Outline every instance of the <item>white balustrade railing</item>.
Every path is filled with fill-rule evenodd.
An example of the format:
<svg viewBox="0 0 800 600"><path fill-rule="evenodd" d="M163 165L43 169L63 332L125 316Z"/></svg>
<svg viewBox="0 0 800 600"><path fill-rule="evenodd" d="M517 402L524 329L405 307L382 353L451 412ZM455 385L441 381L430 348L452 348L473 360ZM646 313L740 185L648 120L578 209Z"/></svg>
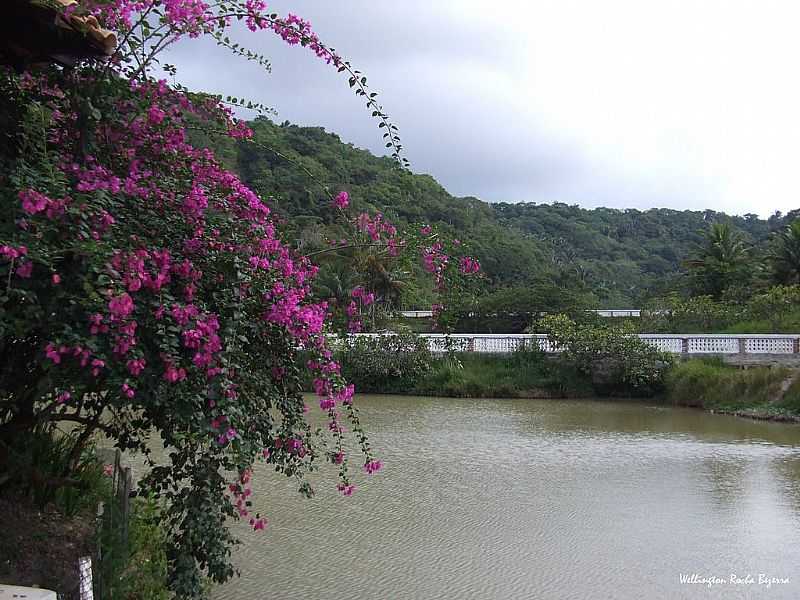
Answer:
<svg viewBox="0 0 800 600"><path fill-rule="evenodd" d="M433 316L433 312L430 310L415 310L413 311L401 311L400 314L402 317L409 318L430 318Z"/></svg>
<svg viewBox="0 0 800 600"><path fill-rule="evenodd" d="M688 348L686 353L693 354L733 354L738 353L739 349L738 338L697 337L687 338Z"/></svg>
<svg viewBox="0 0 800 600"><path fill-rule="evenodd" d="M641 317L641 309L598 309L596 310L589 310L586 312L592 312L602 317L613 318L618 318L633 317L637 318Z"/></svg>
<svg viewBox="0 0 800 600"><path fill-rule="evenodd" d="M769 338L759 337L745 338L745 353L750 354L792 354L797 352L796 345L796 338L786 337L773 337Z"/></svg>
<svg viewBox="0 0 800 600"><path fill-rule="evenodd" d="M676 354L699 355L797 355L800 359L800 334L755 334L751 335L739 334L639 334L639 338L661 351ZM543 352L551 353L559 351L551 343L546 334L419 334L419 337L426 339L431 352L440 353L449 351L503 354L512 352L526 345L530 347L538 346ZM351 338L362 336L370 337L394 334L353 334Z"/></svg>
<svg viewBox="0 0 800 600"><path fill-rule="evenodd" d="M678 336L651 334L643 334L638 336L652 345L662 352L675 353L682 353L684 347L683 338Z"/></svg>
<svg viewBox="0 0 800 600"><path fill-rule="evenodd" d="M594 313L601 317L614 318L618 318L633 317L637 318L641 317L641 309L590 309L585 312ZM400 311L400 315L405 318L431 318L434 313L430 310L409 310L407 311Z"/></svg>

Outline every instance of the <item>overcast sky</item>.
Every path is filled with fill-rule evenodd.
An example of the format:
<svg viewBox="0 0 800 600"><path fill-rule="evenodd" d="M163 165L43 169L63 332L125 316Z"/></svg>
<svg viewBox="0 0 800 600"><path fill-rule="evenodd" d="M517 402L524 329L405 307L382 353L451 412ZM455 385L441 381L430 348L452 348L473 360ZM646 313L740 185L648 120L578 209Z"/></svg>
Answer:
<svg viewBox="0 0 800 600"><path fill-rule="evenodd" d="M800 5L797 1L745 0L565 0L537 1L407 0L400 2L369 0L288 0L272 2L269 9L308 17L321 38L363 71L400 131L413 171L431 174L454 195L473 195L488 201L564 202L588 207L712 209L741 214L752 212L763 216L800 207L800 78L798 73ZM272 75L203 42L181 43L167 60L178 64L179 79L193 88L253 98L278 110L277 120L325 127L358 146L382 152L381 131L348 86L346 78L302 48L289 48L273 34L243 32L237 39L273 59Z"/></svg>

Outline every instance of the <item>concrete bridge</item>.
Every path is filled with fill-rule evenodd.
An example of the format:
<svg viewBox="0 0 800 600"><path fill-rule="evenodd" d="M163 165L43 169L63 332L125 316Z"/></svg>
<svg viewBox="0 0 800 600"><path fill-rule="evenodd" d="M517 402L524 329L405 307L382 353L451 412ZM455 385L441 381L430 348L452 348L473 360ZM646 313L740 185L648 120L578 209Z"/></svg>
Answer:
<svg viewBox="0 0 800 600"><path fill-rule="evenodd" d="M728 362L739 364L777 363L794 364L800 363L800 334L639 334L639 338L662 351L681 356L721 356ZM509 353L524 346L536 346L546 353L559 352L550 342L546 334L463 334L419 334L419 337L426 339L432 352L441 353L448 351L502 354ZM379 336L392 334L356 334L356 336Z"/></svg>

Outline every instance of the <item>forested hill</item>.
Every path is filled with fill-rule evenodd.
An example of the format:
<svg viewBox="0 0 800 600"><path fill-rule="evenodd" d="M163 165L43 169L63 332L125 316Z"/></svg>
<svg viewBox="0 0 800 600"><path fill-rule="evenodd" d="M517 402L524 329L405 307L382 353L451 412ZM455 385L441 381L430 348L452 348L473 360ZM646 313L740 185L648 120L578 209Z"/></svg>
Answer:
<svg viewBox="0 0 800 600"><path fill-rule="evenodd" d="M197 140L209 144L260 194L273 197L272 205L298 229L291 233L299 239L319 237L329 225L330 211L320 184L350 192L355 208L381 210L394 221L437 223L458 232L458 236L469 241L474 254L478 256L495 289L553 286L582 293L596 306L632 306L678 283L682 262L700 239L700 232L716 221L729 221L755 243L764 242L771 232L783 225L787 218L777 214L767 221L752 215L733 217L712 211L586 209L567 205L488 203L472 197L460 198L452 196L430 176L413 174L398 169L390 159L378 157L341 141L338 136L317 127L300 127L286 123L278 125L262 117L251 123L257 144L224 140ZM281 190L281 196L274 197L274 190Z"/></svg>

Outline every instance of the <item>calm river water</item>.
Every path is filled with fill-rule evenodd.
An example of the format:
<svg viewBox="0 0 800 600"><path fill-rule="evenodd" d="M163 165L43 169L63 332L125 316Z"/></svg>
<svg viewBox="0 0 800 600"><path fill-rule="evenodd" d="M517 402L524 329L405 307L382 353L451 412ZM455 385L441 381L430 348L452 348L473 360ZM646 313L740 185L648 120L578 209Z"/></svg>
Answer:
<svg viewBox="0 0 800 600"><path fill-rule="evenodd" d="M334 489L335 473L322 474L314 500L302 500L290 484L263 467L255 476L258 504L271 520L265 533L242 532L244 544L234 555L243 576L215 590L214 600L565 599L800 598L800 426L756 422L691 410L629 402L502 400L471 400L361 395L357 400L372 441L386 468L370 478L361 477L356 495L341 498ZM681 583L681 576L717 577L723 582ZM759 584L759 575L789 579L789 583Z"/></svg>

